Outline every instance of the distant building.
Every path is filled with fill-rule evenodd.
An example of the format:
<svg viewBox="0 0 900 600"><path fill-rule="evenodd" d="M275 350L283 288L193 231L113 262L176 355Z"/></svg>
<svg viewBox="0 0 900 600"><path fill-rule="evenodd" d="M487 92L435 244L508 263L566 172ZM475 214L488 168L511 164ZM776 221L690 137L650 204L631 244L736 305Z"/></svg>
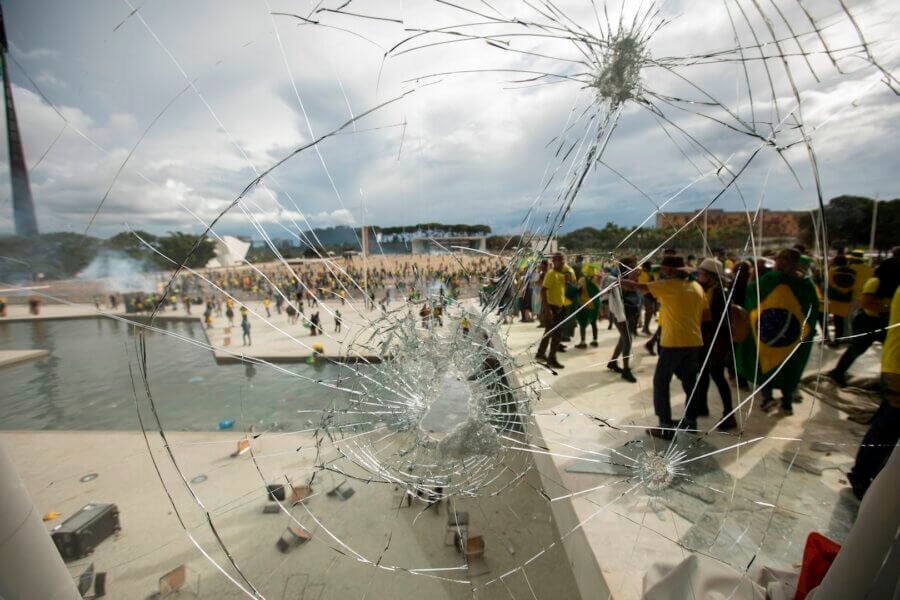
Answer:
<svg viewBox="0 0 900 600"><path fill-rule="evenodd" d="M717 228L727 228L748 229L748 218L747 213L740 211L727 211L720 209L707 209L705 215L696 216L703 211L657 213L656 218L656 225L657 229L679 228L685 225L695 217L693 224L701 227L705 226L710 229ZM805 211L775 211L763 208L756 217L754 229L767 237L776 238L800 238L803 232L802 218L809 213Z"/></svg>
<svg viewBox="0 0 900 600"><path fill-rule="evenodd" d="M435 236L431 237L422 237L414 238L411 242L411 250L412 254L439 254L460 251L460 247L483 251L487 250L486 236Z"/></svg>
<svg viewBox="0 0 900 600"><path fill-rule="evenodd" d="M546 237L532 237L527 238L530 249L536 252L543 252L545 255L555 253L559 251L558 239L555 237L549 239Z"/></svg>
<svg viewBox="0 0 900 600"><path fill-rule="evenodd" d="M215 240L215 248L216 256L207 263L206 268L224 267L228 267L242 264L251 246L251 243L232 236L224 236Z"/></svg>

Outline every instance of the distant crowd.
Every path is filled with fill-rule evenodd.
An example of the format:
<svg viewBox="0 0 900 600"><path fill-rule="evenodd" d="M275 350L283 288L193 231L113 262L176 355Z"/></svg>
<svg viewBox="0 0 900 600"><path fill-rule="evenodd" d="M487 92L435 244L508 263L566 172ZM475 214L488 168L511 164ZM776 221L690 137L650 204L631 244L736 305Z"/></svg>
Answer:
<svg viewBox="0 0 900 600"><path fill-rule="evenodd" d="M359 258L348 261L308 261L292 265L266 265L255 268L246 267L204 270L198 274L183 272L173 279L160 275L157 293L138 292L94 297L98 309L107 304L114 311L122 305L126 312L141 315L158 311L183 309L187 314L201 313L207 327L212 328L217 319L225 318L229 327L235 324L235 299L241 305L239 322L246 346L250 344L250 324L243 302L261 301L266 318L284 314L291 325L300 323L309 330L310 336L324 333L323 317L319 309L322 302L344 303L361 300L365 309L371 312L379 308L384 312L396 300L418 302L426 298L455 299L476 294L483 282L499 263L498 259L484 256L443 255L410 257L371 257L367 262ZM329 310L336 333L340 333L345 319L339 310ZM429 309L429 322L434 318Z"/></svg>

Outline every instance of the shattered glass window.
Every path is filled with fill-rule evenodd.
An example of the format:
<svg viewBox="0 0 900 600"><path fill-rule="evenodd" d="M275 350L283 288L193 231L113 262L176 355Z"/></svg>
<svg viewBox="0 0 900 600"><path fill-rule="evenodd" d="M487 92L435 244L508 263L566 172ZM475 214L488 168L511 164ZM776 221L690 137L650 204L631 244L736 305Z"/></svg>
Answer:
<svg viewBox="0 0 900 600"><path fill-rule="evenodd" d="M90 502L116 504L121 530L65 563L73 578L102 571L114 598L186 591L205 597L334 598L639 598L687 559L723 577L735 598L765 597L759 569L796 571L810 531L843 541L859 506L846 492L848 471L879 398L877 392L842 393L825 375L842 351L827 345L816 316L832 301L827 295L766 313L761 269L806 232L803 272L827 282L826 256L844 232L830 230L823 215L829 198L842 194L896 195L898 61L897 6L877 0L567 1L535 0L342 0L191 3L5 2L6 66L19 130L40 235L3 241L2 288L11 313L0 326L0 352L47 351L1 371L2 441L50 531ZM707 344L696 365L672 368L670 423L659 412L658 360L651 335L662 322L639 273L653 280L664 250L723 257L737 257L727 274L749 286L713 290L727 306L745 292L756 294L742 335L727 309L709 329L728 349ZM556 252L565 233L606 224L607 244L583 251L563 290L569 310L542 330L541 260ZM9 235L20 224L15 151L10 143L0 224ZM698 405L696 373L715 365L732 400ZM799 387L777 414L764 409L767 389L798 364ZM758 343L748 361L766 377L746 381L736 351L747 335ZM636 297L640 322L606 319ZM555 363L544 348L556 334L572 338ZM861 356L856 371L878 376L878 355ZM669 333L689 318L670 306ZM493 232L452 223L490 223ZM801 213L781 223L778 209Z"/></svg>

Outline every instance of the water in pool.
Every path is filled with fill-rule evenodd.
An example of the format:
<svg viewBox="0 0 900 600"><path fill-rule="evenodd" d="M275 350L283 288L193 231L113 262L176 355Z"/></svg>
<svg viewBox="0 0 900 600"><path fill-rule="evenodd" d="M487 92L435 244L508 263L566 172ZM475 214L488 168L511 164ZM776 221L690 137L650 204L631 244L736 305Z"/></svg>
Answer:
<svg viewBox="0 0 900 600"><path fill-rule="evenodd" d="M129 365L138 373L133 328L116 320L93 319L0 323L0 350L47 349L50 354L45 358L1 369L0 376L0 430L139 430ZM249 370L243 365L217 365L211 351L161 333L147 335L150 386L165 430L216 430L222 420L233 420L236 431L255 426L257 430L294 430L306 427L307 419L317 420L316 414L296 413L343 404L343 393L262 365ZM279 366L303 376L321 379L348 378L346 366L292 364ZM205 334L199 322L162 322L157 327L177 335L206 342Z"/></svg>

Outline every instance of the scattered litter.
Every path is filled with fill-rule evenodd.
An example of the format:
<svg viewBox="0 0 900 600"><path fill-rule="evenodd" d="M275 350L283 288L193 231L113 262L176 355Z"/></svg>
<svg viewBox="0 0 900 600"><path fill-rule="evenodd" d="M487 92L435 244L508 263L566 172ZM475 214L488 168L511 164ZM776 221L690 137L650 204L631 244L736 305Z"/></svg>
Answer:
<svg viewBox="0 0 900 600"><path fill-rule="evenodd" d="M194 376L189 379L189 383L193 384L200 383L205 381L205 377L201 376Z"/></svg>
<svg viewBox="0 0 900 600"><path fill-rule="evenodd" d="M268 484L266 487L268 498L271 501L284 501L286 496L284 486L280 484Z"/></svg>
<svg viewBox="0 0 900 600"><path fill-rule="evenodd" d="M219 431L220 430L232 429L235 423L234 419L222 419L218 424Z"/></svg>
<svg viewBox="0 0 900 600"><path fill-rule="evenodd" d="M307 498L312 495L312 486L292 486L292 496L291 500L292 506L298 504L302 502Z"/></svg>
<svg viewBox="0 0 900 600"><path fill-rule="evenodd" d="M333 497L338 497L343 500L347 500L355 494L355 490L351 486L343 487L347 482L344 480L329 491L327 493L328 496Z"/></svg>
<svg viewBox="0 0 900 600"><path fill-rule="evenodd" d="M79 481L83 483L86 483L94 480L97 479L98 475L99 474L91 472L81 477Z"/></svg>
<svg viewBox="0 0 900 600"><path fill-rule="evenodd" d="M121 529L118 509L115 504L109 504L89 503L52 530L51 537L64 560L80 559L91 554L101 542Z"/></svg>
<svg viewBox="0 0 900 600"><path fill-rule="evenodd" d="M205 482L208 478L205 474L199 474L191 479L190 482L193 484L197 484Z"/></svg>
<svg viewBox="0 0 900 600"><path fill-rule="evenodd" d="M277 542L276 545L282 553L286 553L295 546L300 545L310 540L311 538L310 534L299 527L293 526L287 528L280 538Z"/></svg>
<svg viewBox="0 0 900 600"><path fill-rule="evenodd" d="M229 455L234 458L243 454L249 451L250 447L250 443L248 439L243 439L238 442L236 451Z"/></svg>
<svg viewBox="0 0 900 600"><path fill-rule="evenodd" d="M158 584L158 593L155 597L164 598L176 593L183 589L187 583L188 571L186 565L182 564L160 577ZM192 574L196 574L196 583L197 581L195 596L199 595L200 581L200 574L192 572Z"/></svg>
<svg viewBox="0 0 900 600"><path fill-rule="evenodd" d="M46 522L58 519L61 515L61 513L52 511L45 513L42 518L43 521Z"/></svg>

